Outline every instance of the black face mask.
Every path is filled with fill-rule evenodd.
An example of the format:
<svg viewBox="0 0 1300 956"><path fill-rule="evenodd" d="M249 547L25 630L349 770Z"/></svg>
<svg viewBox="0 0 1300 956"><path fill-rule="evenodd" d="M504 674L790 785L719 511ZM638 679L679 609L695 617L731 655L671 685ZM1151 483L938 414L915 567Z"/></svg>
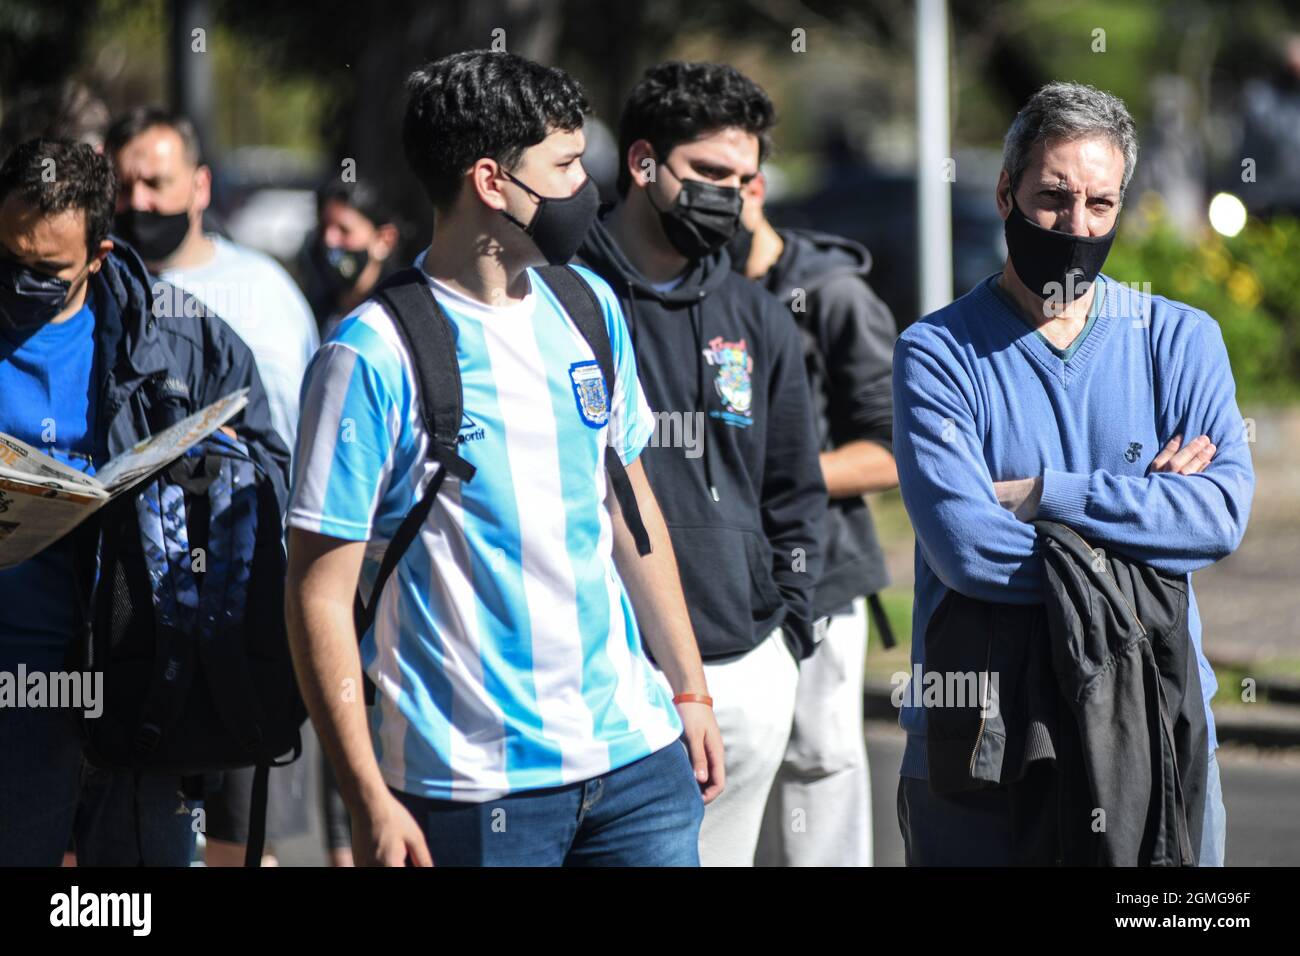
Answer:
<svg viewBox="0 0 1300 956"><path fill-rule="evenodd" d="M172 214L162 214L157 212L129 209L115 217L115 229L140 255L146 263L160 263L170 257L184 240L189 228L189 214L187 210Z"/></svg>
<svg viewBox="0 0 1300 956"><path fill-rule="evenodd" d="M650 200L659 217L666 236L671 244L681 255L693 260L711 255L730 241L739 229L743 200L739 188L721 186L694 179L684 180L674 174L682 186L673 205L668 210L661 210ZM661 163L659 168L668 169L667 164Z"/></svg>
<svg viewBox="0 0 1300 956"><path fill-rule="evenodd" d="M531 222L526 225L503 209L501 214L530 237L539 251L550 265L563 265L571 259L581 244L595 219L600 206L599 192L594 181L589 176L580 188L571 196L560 198L542 196L502 168L508 178L539 201Z"/></svg>
<svg viewBox="0 0 1300 956"><path fill-rule="evenodd" d="M20 332L31 331L45 324L64 308L73 282L37 272L8 259L0 259L0 320L7 328Z"/></svg>
<svg viewBox="0 0 1300 956"><path fill-rule="evenodd" d="M731 266L734 271L744 274L751 251L754 237L754 233L742 224L738 227L734 236L727 242L726 246L731 262Z"/></svg>
<svg viewBox="0 0 1300 956"><path fill-rule="evenodd" d="M1004 225L1008 253L1016 274L1030 291L1047 301L1065 304L1086 294L1100 272L1115 237L1118 223L1104 236L1079 236L1041 227L1027 218L1020 209L1012 196L1012 210Z"/></svg>
<svg viewBox="0 0 1300 956"><path fill-rule="evenodd" d="M313 262L329 294L334 297L355 286L359 277L369 263L369 255L367 250L350 250L340 247L327 246L320 238L311 244L310 253Z"/></svg>

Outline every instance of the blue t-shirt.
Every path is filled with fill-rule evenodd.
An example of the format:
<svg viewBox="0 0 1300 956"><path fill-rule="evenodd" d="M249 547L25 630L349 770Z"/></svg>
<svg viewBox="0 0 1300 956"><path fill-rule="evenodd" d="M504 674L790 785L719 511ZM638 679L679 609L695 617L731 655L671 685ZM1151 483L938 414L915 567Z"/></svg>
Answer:
<svg viewBox="0 0 1300 956"><path fill-rule="evenodd" d="M61 324L48 323L27 337L0 325L0 430L38 449L66 465L89 474L95 470L91 457L94 440L95 402L93 375L95 317L89 295L83 308ZM65 538L17 566L0 571L0 607L6 609L0 619L0 669L11 670L21 661L31 670L59 670L75 629L77 600L73 588L71 539Z"/></svg>

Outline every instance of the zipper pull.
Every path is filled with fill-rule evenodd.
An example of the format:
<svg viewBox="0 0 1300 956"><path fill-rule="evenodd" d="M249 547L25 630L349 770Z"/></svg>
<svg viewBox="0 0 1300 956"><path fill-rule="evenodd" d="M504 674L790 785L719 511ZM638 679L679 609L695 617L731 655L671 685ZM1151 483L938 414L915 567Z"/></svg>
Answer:
<svg viewBox="0 0 1300 956"><path fill-rule="evenodd" d="M711 485L709 490L713 501L719 503L720 499L716 486Z"/></svg>

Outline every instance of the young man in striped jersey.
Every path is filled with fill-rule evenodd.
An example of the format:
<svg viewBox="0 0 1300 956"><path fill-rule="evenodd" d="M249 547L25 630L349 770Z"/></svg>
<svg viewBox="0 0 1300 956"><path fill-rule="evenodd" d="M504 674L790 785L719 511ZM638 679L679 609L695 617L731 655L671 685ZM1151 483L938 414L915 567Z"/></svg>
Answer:
<svg viewBox="0 0 1300 956"><path fill-rule="evenodd" d="M593 365L593 351L533 266L566 261L595 215L594 189L582 168L584 93L572 77L510 54L475 51L438 60L411 75L403 138L408 159L434 204L436 225L430 247L415 260L455 333L465 416L456 450L477 470L471 482L448 476L422 529L381 594L374 623L358 647L351 609L358 579L368 592L388 542L439 466L430 460L410 356L388 312L371 299L342 321L314 358L307 374L290 509L288 621L304 694L354 821L354 852L359 865L695 865L702 807L723 788L723 752L667 531L638 459L654 427L622 316L611 289L587 270L579 271L601 303L616 371L600 416L581 400L574 369ZM653 550L641 557L618 507L609 504L603 452L611 446L626 467ZM378 690L368 723L359 689L362 666ZM643 637L676 696L662 690L642 649Z"/></svg>

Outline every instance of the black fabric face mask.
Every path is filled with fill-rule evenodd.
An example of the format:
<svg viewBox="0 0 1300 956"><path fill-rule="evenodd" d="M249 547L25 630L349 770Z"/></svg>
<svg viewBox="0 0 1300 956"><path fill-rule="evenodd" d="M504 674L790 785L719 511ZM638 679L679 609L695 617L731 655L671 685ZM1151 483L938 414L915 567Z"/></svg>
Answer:
<svg viewBox="0 0 1300 956"><path fill-rule="evenodd" d="M313 262L329 295L336 296L353 287L369 262L369 254L367 250L349 250L342 247L327 246L322 240L318 239L312 243L310 252Z"/></svg>
<svg viewBox="0 0 1300 956"><path fill-rule="evenodd" d="M1101 271L1117 232L1119 218L1107 234L1100 236L1080 236L1041 227L1027 218L1016 203L1012 194L1012 210L1004 225L1008 253L1016 274L1030 291L1047 301L1067 303L1086 294Z"/></svg>
<svg viewBox="0 0 1300 956"><path fill-rule="evenodd" d="M189 214L187 210L172 214L162 214L157 212L129 209L115 217L115 228L119 235L133 247L147 263L159 263L171 256L184 240L189 228Z"/></svg>
<svg viewBox="0 0 1300 956"><path fill-rule="evenodd" d="M739 228L743 202L740 189L735 187L725 187L694 179L682 179L673 173L682 185L673 205L668 210L661 210L650 200L659 217L666 236L674 248L682 255L691 260L703 258L717 251L731 240ZM659 168L668 169L667 164L661 163Z"/></svg>
<svg viewBox="0 0 1300 956"><path fill-rule="evenodd" d="M754 236L753 232L741 223L738 227L734 236L725 244L731 261L731 266L734 271L744 274L746 270L747 262L751 252Z"/></svg>
<svg viewBox="0 0 1300 956"><path fill-rule="evenodd" d="M563 265L570 261L578 249L595 219L600 206L599 189L589 176L578 191L566 198L544 197L502 168L508 178L538 200L536 211L527 226L504 209L501 214L531 238L538 250L550 265Z"/></svg>
<svg viewBox="0 0 1300 956"><path fill-rule="evenodd" d="M74 282L38 273L9 259L0 258L0 319L6 327L19 332L31 331L45 324L64 308Z"/></svg>

